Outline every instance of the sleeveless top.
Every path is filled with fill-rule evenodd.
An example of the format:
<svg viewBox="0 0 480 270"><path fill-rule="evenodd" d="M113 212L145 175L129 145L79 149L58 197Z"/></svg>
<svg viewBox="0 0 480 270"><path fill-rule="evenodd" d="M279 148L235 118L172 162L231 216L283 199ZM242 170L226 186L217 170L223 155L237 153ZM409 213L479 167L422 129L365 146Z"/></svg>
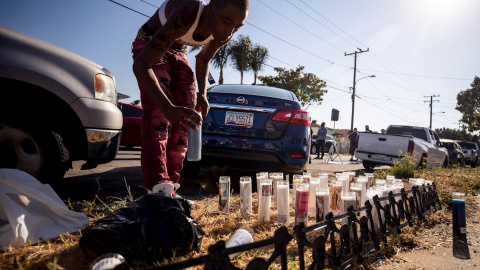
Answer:
<svg viewBox="0 0 480 270"><path fill-rule="evenodd" d="M199 3L199 7L196 19L192 26L191 27L187 32L186 34L175 40L177 42L181 44L190 46L197 47L204 45L208 42L213 39L213 36L211 35L204 40L202 41L197 41L193 39L193 34L196 29L203 10L207 3L202 0L200 0ZM165 10L166 6L169 1L170 0L166 0L160 7L158 10L158 14L160 21L164 26L165 22L166 24L167 18L165 15Z"/></svg>

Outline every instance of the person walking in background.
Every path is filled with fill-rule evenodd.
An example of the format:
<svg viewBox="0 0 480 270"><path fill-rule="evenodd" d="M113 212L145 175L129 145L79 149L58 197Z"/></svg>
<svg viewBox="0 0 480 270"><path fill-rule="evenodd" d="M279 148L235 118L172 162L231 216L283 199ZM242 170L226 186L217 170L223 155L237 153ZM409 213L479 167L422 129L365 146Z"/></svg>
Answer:
<svg viewBox="0 0 480 270"><path fill-rule="evenodd" d="M316 159L323 159L324 155L325 146L325 142L327 133L327 129L325 126L325 122L322 122L320 127L317 132L317 155ZM321 152L322 156L320 158L320 148L322 149Z"/></svg>
<svg viewBox="0 0 480 270"><path fill-rule="evenodd" d="M348 137L350 141L350 151L351 157L350 161L356 161L353 158L355 150L355 145L357 134L357 128L354 128L353 132L348 135Z"/></svg>
<svg viewBox="0 0 480 270"><path fill-rule="evenodd" d="M245 24L249 9L249 0L211 0L207 3L202 0L166 0L149 20L139 29L132 46L133 60L133 70L139 85L143 109L141 139L141 165L144 176L143 187L154 192L161 192L168 196L174 197L177 188L187 148L188 128L197 129L194 124L201 125L202 119L208 114L209 108L206 92L206 83L209 72L209 62L220 48L229 42L235 32ZM194 74L187 59L186 46L203 47L196 57L195 70ZM198 86L198 98L196 89L195 78ZM201 109L201 116L196 112Z"/></svg>
<svg viewBox="0 0 480 270"><path fill-rule="evenodd" d="M369 129L369 125L366 125L365 128L365 132L373 132Z"/></svg>

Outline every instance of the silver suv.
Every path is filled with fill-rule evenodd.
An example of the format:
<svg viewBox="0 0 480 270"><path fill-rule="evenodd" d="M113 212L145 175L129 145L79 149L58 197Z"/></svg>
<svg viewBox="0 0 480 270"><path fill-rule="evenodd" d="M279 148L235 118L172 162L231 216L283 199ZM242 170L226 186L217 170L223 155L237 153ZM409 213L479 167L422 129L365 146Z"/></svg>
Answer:
<svg viewBox="0 0 480 270"><path fill-rule="evenodd" d="M458 144L462 147L463 152L465 156L465 160L467 164L474 168L479 164L480 158L479 160L480 150L478 144L474 142L458 141L457 140Z"/></svg>
<svg viewBox="0 0 480 270"><path fill-rule="evenodd" d="M62 178L74 160L86 160L82 168L92 168L99 164L108 162L114 159L117 153L121 135L122 114L117 107L117 94L114 77L108 70L95 63L68 51L43 41L2 26L0 28L0 168L16 168L27 172L43 182L51 182Z"/></svg>

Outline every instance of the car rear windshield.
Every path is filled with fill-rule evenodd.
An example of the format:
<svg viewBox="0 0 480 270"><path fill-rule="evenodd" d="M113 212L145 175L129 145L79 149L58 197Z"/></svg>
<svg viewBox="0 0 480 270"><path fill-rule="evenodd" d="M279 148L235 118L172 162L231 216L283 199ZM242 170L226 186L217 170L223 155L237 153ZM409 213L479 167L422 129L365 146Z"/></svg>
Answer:
<svg viewBox="0 0 480 270"><path fill-rule="evenodd" d="M462 148L463 149L476 149L476 148L473 143L465 142L458 142L459 144Z"/></svg>
<svg viewBox="0 0 480 270"><path fill-rule="evenodd" d="M232 94L249 95L269 97L287 100L297 101L296 97L290 91L278 88L273 87L259 86L242 86L226 85L214 87L208 91L210 93L221 93Z"/></svg>
<svg viewBox="0 0 480 270"><path fill-rule="evenodd" d="M454 149L454 144L452 143L442 142L442 146L450 150L453 149Z"/></svg>
<svg viewBox="0 0 480 270"><path fill-rule="evenodd" d="M386 132L386 134L398 135L402 135L411 136L425 140L427 140L427 137L425 132L423 129L419 129L404 127L390 127Z"/></svg>

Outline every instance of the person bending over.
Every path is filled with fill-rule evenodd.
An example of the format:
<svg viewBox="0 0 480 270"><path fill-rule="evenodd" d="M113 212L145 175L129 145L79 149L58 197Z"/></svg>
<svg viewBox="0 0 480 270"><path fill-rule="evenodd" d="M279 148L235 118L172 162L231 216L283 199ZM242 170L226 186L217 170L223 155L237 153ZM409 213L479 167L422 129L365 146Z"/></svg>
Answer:
<svg viewBox="0 0 480 270"><path fill-rule="evenodd" d="M133 68L140 90L143 109L141 139L141 163L144 179L142 184L145 188L154 192L162 191L169 196L175 196L175 190L180 186L176 184L179 179L187 149L188 128L196 128L189 120L200 126L202 119L208 114L209 106L206 95L206 83L209 70L209 62L221 46L229 42L235 32L244 25L249 12L249 0L211 0L208 4L200 0L166 0L157 11L139 30L132 46ZM198 88L198 98L195 83L195 76L187 59L186 46L203 47L196 57L195 70ZM201 116L195 111L201 109Z"/></svg>

